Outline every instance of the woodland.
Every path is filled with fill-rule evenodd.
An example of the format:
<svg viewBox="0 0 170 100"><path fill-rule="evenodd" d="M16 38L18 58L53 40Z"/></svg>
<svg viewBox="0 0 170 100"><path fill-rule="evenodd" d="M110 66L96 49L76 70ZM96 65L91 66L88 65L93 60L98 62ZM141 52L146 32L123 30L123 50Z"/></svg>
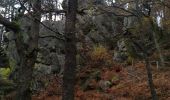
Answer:
<svg viewBox="0 0 170 100"><path fill-rule="evenodd" d="M0 0L0 100L170 100L170 0Z"/></svg>

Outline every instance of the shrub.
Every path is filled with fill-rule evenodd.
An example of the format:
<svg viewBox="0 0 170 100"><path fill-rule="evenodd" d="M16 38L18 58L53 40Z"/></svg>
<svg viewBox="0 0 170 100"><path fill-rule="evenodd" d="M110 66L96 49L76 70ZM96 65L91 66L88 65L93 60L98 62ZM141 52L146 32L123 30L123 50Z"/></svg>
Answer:
<svg viewBox="0 0 170 100"><path fill-rule="evenodd" d="M106 50L108 49L101 45L97 45L99 46L94 46L93 50L91 51L89 55L90 57L90 61L92 65L98 66L102 66L103 65L108 66L112 64L112 57L108 50Z"/></svg>

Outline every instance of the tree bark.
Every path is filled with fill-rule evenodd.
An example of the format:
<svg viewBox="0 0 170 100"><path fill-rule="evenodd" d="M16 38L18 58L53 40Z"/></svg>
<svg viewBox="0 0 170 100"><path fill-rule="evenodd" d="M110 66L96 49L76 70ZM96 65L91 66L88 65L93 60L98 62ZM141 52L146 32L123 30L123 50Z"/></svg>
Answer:
<svg viewBox="0 0 170 100"><path fill-rule="evenodd" d="M65 58L65 65L64 69L63 84L63 91L62 100L74 100L74 89L75 83L76 69L75 71L76 67L76 52L77 54L76 47L76 41L75 30L76 18L77 4L77 0L69 0L68 3L68 8L66 13L65 36L66 39L65 44L65 53L66 51Z"/></svg>

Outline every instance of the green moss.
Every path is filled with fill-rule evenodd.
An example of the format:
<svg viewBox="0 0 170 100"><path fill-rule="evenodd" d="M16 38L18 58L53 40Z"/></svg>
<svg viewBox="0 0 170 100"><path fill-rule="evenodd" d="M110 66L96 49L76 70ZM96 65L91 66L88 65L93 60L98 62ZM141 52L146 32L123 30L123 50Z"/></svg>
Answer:
<svg viewBox="0 0 170 100"><path fill-rule="evenodd" d="M13 21L12 24L16 26L15 27L17 30L18 33L20 29L20 23L17 21Z"/></svg>
<svg viewBox="0 0 170 100"><path fill-rule="evenodd" d="M11 73L11 69L9 68L0 68L0 76L2 76L2 78L6 79L9 75Z"/></svg>

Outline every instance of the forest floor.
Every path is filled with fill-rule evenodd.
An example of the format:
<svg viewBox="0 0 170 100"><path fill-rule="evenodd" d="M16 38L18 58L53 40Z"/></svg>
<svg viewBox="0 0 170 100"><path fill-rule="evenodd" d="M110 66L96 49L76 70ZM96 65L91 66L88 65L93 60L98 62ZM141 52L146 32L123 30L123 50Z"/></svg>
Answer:
<svg viewBox="0 0 170 100"><path fill-rule="evenodd" d="M133 67L129 66L127 67L123 67L120 65L112 65L114 66L108 68L102 67L100 68L90 67L88 66L84 68L87 70L80 70L77 75L76 95L75 96L76 100L151 100L151 97L149 88L147 82L147 76L145 66L143 63L136 63ZM159 97L159 100L170 100L170 66L165 69L159 70L154 65L152 66L153 78L154 82L157 93ZM43 90L39 93L38 94L33 96L33 100L61 100L61 78L57 77L53 77L50 83L47 88ZM93 75L89 73L97 72L98 71L100 72L99 77L100 77L100 81L93 77L88 77ZM85 90L84 88L81 84L86 82L87 83L85 87ZM102 82L109 83L109 88L106 84L102 84ZM83 81L83 79L88 78L86 81Z"/></svg>

